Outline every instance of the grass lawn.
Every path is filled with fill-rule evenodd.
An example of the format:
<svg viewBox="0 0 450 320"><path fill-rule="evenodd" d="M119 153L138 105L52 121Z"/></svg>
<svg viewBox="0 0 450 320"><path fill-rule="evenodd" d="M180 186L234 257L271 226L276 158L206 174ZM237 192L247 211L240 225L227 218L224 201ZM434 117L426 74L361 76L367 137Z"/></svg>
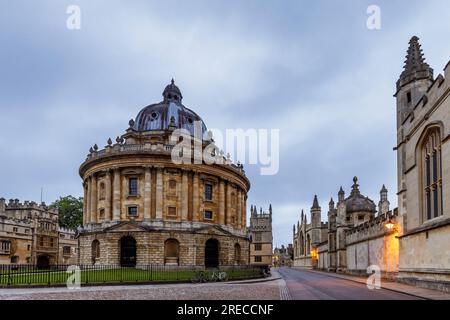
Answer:
<svg viewBox="0 0 450 320"><path fill-rule="evenodd" d="M171 281L179 281L190 282L197 272L189 270L161 270L156 267L147 269L129 268L118 268L95 270L81 270L81 284L120 283ZM9 274L0 274L0 285L50 285L65 284L70 275L64 271L44 271L20 272L12 272ZM248 270L237 269L235 270L227 270L228 280L238 279L256 278L260 276L258 271L250 269ZM206 277L211 278L213 271L206 271Z"/></svg>

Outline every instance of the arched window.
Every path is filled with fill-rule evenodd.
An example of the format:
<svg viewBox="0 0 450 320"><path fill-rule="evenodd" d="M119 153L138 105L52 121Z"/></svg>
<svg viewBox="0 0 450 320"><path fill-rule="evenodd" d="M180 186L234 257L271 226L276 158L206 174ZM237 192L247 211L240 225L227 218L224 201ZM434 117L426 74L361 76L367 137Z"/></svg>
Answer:
<svg viewBox="0 0 450 320"><path fill-rule="evenodd" d="M234 260L235 264L238 264L239 266L241 259L241 247L237 242L234 247Z"/></svg>
<svg viewBox="0 0 450 320"><path fill-rule="evenodd" d="M440 130L437 128L433 128L428 134L423 141L422 148L422 173L423 209L423 220L429 220L443 214L442 186L442 159Z"/></svg>
<svg viewBox="0 0 450 320"><path fill-rule="evenodd" d="M299 250L300 252L300 256L303 256L305 254L304 245L305 245L304 242L304 237L302 231L300 234L300 238L299 243L300 241L300 246Z"/></svg>
<svg viewBox="0 0 450 320"><path fill-rule="evenodd" d="M174 190L176 190L177 183L176 180L169 180L169 189Z"/></svg>
<svg viewBox="0 0 450 320"><path fill-rule="evenodd" d="M98 260L100 257L100 243L97 239L92 242L92 263L95 264Z"/></svg>
<svg viewBox="0 0 450 320"><path fill-rule="evenodd" d="M306 252L305 255L309 255L311 251L311 245L310 236L311 235L307 234Z"/></svg>
<svg viewBox="0 0 450 320"><path fill-rule="evenodd" d="M169 239L165 241L165 259L164 263L167 265L178 265L179 263L179 242L175 239Z"/></svg>
<svg viewBox="0 0 450 320"><path fill-rule="evenodd" d="M104 200L105 198L105 185L102 181L100 184L99 191L99 200Z"/></svg>

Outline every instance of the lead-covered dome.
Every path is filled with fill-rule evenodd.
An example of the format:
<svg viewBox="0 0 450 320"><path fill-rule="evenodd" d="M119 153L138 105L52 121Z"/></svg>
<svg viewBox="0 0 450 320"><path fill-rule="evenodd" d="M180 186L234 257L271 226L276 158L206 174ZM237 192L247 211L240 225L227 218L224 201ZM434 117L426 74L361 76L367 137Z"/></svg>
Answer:
<svg viewBox="0 0 450 320"><path fill-rule="evenodd" d="M197 122L201 129L202 135L206 133L207 127L201 118L193 111L186 107L181 103L182 99L182 95L180 89L175 84L172 78L171 84L167 85L163 93L164 100L159 103L150 105L142 109L138 114L134 122L133 129L136 131L160 131L169 129L169 126L181 129L185 129L189 131L191 135L194 135L194 128Z"/></svg>
<svg viewBox="0 0 450 320"><path fill-rule="evenodd" d="M347 214L355 212L368 212L372 213L376 212L376 205L372 200L367 197L362 195L359 190L359 186L357 183L358 180L357 177L354 177L354 182L350 196L345 200L346 206L346 210Z"/></svg>

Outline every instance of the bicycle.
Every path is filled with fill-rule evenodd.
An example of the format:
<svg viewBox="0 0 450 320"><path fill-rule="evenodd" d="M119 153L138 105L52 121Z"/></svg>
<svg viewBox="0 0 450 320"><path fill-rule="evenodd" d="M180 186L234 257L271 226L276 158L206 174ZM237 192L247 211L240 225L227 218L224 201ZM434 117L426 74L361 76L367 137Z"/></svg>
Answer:
<svg viewBox="0 0 450 320"><path fill-rule="evenodd" d="M228 276L226 272L214 271L212 275L211 276L211 281L226 281L228 280Z"/></svg>
<svg viewBox="0 0 450 320"><path fill-rule="evenodd" d="M207 277L206 276L204 271L197 271L191 279L191 282L194 283L204 283L208 281Z"/></svg>

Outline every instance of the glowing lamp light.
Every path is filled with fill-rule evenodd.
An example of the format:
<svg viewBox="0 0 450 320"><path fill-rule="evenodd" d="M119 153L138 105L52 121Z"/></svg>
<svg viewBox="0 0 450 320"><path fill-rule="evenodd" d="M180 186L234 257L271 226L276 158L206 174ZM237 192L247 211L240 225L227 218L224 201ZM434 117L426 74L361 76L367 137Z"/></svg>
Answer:
<svg viewBox="0 0 450 320"><path fill-rule="evenodd" d="M394 230L395 226L395 225L390 218L387 223L385 225L386 229L388 229L390 231Z"/></svg>

